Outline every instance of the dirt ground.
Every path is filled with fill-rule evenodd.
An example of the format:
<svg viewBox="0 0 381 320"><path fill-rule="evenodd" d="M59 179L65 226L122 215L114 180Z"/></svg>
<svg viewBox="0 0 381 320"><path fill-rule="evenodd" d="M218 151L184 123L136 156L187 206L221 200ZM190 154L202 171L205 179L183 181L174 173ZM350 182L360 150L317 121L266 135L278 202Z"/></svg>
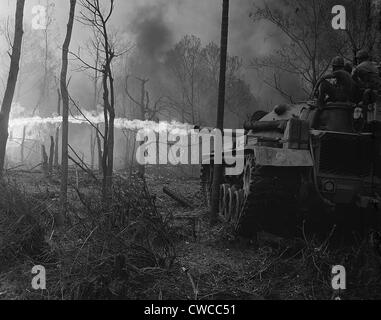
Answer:
<svg viewBox="0 0 381 320"><path fill-rule="evenodd" d="M179 226L178 233L184 237L177 242L178 268L185 269L192 278L186 286L188 294L180 298L195 299L242 299L249 300L278 299L285 300L302 299L331 299L339 294L331 289L331 267L346 262L351 265L349 269L349 276L354 276L350 281L353 289L341 295L350 299L364 299L381 298L381 285L378 281L381 277L381 267L380 260L373 257L373 252L370 253L367 244L358 244L347 248L331 249L320 243L305 243L299 240L292 241L278 238L267 234L262 234L257 245L235 240L229 234L229 229L221 224L211 228L207 218L208 211L203 201L200 193L199 180L195 178L179 177L168 174L158 177L154 175L147 179L153 194L157 195L157 204L163 214L169 213L173 214ZM194 204L195 210L186 210L162 192L163 186L174 190L188 199ZM183 218L194 217L196 221L192 226L192 221ZM196 238L193 231L195 225Z"/></svg>
<svg viewBox="0 0 381 320"><path fill-rule="evenodd" d="M176 257L174 264L161 276L153 279L152 284L134 296L138 298L163 299L197 299L204 300L227 299L264 300L280 299L284 300L307 299L333 299L338 293L331 289L332 265L347 265L348 290L339 295L345 299L381 299L381 261L365 243L338 250L321 243L307 243L300 240L287 241L263 234L256 245L236 240L230 236L228 228L222 224L210 227L207 217L207 210L200 193L199 180L189 175L184 177L180 172L163 168L159 170L148 170L146 179L148 188L161 215L171 218L171 232L170 237L175 247ZM58 210L59 196L59 177L46 178L40 173L19 172L8 173L9 183L36 197L42 197L52 213ZM31 298L29 284L25 281L30 275L31 262L23 264L0 268L0 299L18 299ZM183 196L192 204L193 208L185 208L162 191L164 186ZM81 218L81 210L75 210L82 205L74 189L70 187L71 215ZM91 188L90 180L78 180L75 172L71 177L71 185L79 184L79 188ZM24 277L24 281L19 280L20 273ZM43 299L50 298L44 295Z"/></svg>

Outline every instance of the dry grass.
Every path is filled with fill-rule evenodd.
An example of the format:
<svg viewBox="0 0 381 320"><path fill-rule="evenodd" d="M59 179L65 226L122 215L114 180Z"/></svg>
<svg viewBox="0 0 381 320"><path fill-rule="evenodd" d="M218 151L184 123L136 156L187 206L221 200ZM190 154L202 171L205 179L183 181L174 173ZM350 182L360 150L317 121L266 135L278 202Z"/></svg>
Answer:
<svg viewBox="0 0 381 320"><path fill-rule="evenodd" d="M20 259L27 257L33 260L43 255L46 247L44 236L48 233L49 227L49 214L45 203L35 198L20 190L14 185L8 182L4 182L0 184L0 259L3 263L2 267L6 267L7 263L16 262Z"/></svg>
<svg viewBox="0 0 381 320"><path fill-rule="evenodd" d="M144 293L140 292L144 287L148 288L155 277L165 273L173 264L175 257L174 247L168 237L168 221L159 214L145 184L134 177L134 183L128 182L121 178L115 178L114 198L111 204L106 207L100 200L100 190L94 185L83 193L77 189L78 201L70 206L76 209L68 218L70 227L54 234L48 227L52 218L40 201L16 190L9 185L3 186L2 195L1 236L3 241L0 247L0 253L7 264L19 277L27 288L31 278L26 271L36 264L43 264L47 269L49 289L41 295L36 295L27 289L20 298L75 299L93 299L144 298Z"/></svg>
<svg viewBox="0 0 381 320"><path fill-rule="evenodd" d="M131 179L116 177L112 205L104 206L100 200L100 191L96 183L81 175L78 190L73 186L70 190L71 204L67 228L59 232L53 232L53 218L57 208L57 183L52 180L42 187L31 189L31 182L20 192L20 182L9 183L1 186L0 254L7 263L3 264L0 274L0 298L13 299L197 299L202 300L225 299L330 299L336 294L331 288L331 266L340 264L346 266L348 279L348 290L341 295L346 299L381 299L381 270L380 257L368 240L337 249L332 242L302 239L293 241L274 240L270 237L261 237L258 247L234 241L225 235L224 225L210 227L205 218L206 212L199 193L197 180L174 178L169 175L154 175L148 172L147 184L135 177ZM35 292L30 289L31 269L34 264L43 264L47 269L47 291ZM162 185L167 185L184 196L195 205L196 209L187 211L162 193ZM183 217L196 217L201 223L195 238L191 228ZM72 177L72 185L78 182Z"/></svg>

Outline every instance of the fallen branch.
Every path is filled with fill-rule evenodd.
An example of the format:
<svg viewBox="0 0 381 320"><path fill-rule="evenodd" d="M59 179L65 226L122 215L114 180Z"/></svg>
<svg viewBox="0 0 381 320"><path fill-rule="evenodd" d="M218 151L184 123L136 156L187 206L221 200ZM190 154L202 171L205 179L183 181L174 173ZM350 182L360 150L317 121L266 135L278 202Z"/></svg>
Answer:
<svg viewBox="0 0 381 320"><path fill-rule="evenodd" d="M93 177L95 181L96 180L98 183L98 180L96 176L92 172L88 170L84 167L77 161L71 157L69 154L68 158L75 164L80 168L86 173Z"/></svg>
<svg viewBox="0 0 381 320"><path fill-rule="evenodd" d="M14 167L6 169L5 171L8 172L21 168L21 167L25 167L25 164L22 164L18 165Z"/></svg>
<svg viewBox="0 0 381 320"><path fill-rule="evenodd" d="M94 128L99 135L104 139L105 138L101 131L100 131L98 126L97 126L92 122L91 122L78 105L72 98L69 94L69 99L84 118L89 124L90 126ZM74 115L72 115L74 119L75 118L76 119Z"/></svg>
<svg viewBox="0 0 381 320"><path fill-rule="evenodd" d="M78 166L85 172L90 175L98 182L98 180L97 178L91 170L87 165L79 156L75 150L74 150L70 144L68 146L70 149L74 154L77 158L82 164L81 164L73 159L73 158L69 156L70 160L72 161Z"/></svg>
<svg viewBox="0 0 381 320"><path fill-rule="evenodd" d="M179 203L183 206L192 209L194 209L193 205L186 199L182 196L177 194L169 189L170 188L164 187L163 188L163 192Z"/></svg>

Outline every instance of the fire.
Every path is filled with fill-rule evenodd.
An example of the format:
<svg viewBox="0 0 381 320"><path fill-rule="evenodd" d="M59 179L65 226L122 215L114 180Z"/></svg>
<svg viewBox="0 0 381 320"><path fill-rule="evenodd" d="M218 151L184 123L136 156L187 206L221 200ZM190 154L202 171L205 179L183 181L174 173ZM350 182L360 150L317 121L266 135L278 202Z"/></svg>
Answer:
<svg viewBox="0 0 381 320"><path fill-rule="evenodd" d="M170 122L163 121L157 122L150 121L132 120L124 118L115 118L115 128L122 130L151 130L155 132L172 131L180 130L187 132L193 128L193 126L174 121ZM60 116L43 118L43 117L36 116L34 117L27 117L11 118L9 126L11 131L26 127L29 129L40 126L56 125L57 126L61 125L62 121L62 117ZM69 123L79 125L86 124L90 125L89 120L94 125L100 125L104 124L103 115L90 115L69 117Z"/></svg>
<svg viewBox="0 0 381 320"><path fill-rule="evenodd" d="M25 127L29 130L37 130L45 127L54 126L60 126L62 122L62 117L60 116L45 117L35 116L31 117L25 116L25 108L18 103L14 103L12 106L12 111L9 126L10 131L20 131ZM182 132L187 133L193 128L193 126L175 121L170 122L164 121L157 122L151 121L133 120L125 118L117 118L114 123L116 129L137 131L138 130L150 130L158 133L167 131L168 132L173 132L179 130ZM84 111L83 115L73 116L69 116L69 123L76 125L89 125L90 127L89 121L94 125L100 125L104 124L104 117L103 113L98 107L98 112L92 112Z"/></svg>
<svg viewBox="0 0 381 320"><path fill-rule="evenodd" d="M12 115L9 124L9 142L7 146L7 153L9 160L13 163L19 163L21 146L25 141L25 162L31 164L38 162L41 156L41 145L48 146L50 143L49 138L55 134L57 128L61 127L62 121L62 116L41 117L39 116L30 117L26 116L22 113ZM170 122L164 121L157 122L151 121L132 120L125 118L116 118L114 123L116 131L122 131L126 130L137 133L143 131L143 132L168 133L180 135L187 135L193 128L193 126L175 121ZM102 132L104 121L104 117L103 113L92 113L84 112L84 115L72 116L69 117L69 123L74 126L78 126L78 128L71 128L73 148L80 150L85 160L89 162L90 157L89 150L90 132L88 129L92 128L91 124L95 126L99 125ZM119 140L114 141L118 146L119 158L123 157L125 144L121 145Z"/></svg>

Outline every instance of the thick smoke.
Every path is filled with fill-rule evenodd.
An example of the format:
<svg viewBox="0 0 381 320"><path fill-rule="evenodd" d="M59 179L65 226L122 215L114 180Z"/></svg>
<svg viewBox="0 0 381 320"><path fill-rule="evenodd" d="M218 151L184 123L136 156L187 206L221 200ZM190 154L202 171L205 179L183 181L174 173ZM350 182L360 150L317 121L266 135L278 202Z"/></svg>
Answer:
<svg viewBox="0 0 381 320"><path fill-rule="evenodd" d="M159 5L150 5L138 8L134 18L130 24L130 30L135 36L135 41L137 49L146 63L153 64L160 62L168 49L169 49L173 42L173 33L170 29L165 20L165 13L168 9L168 5Z"/></svg>
<svg viewBox="0 0 381 320"><path fill-rule="evenodd" d="M167 74L164 65L166 54L175 43L175 34L173 29L168 22L168 12L170 11L171 5L169 1L144 3L136 6L130 15L130 20L127 26L127 30L132 36L135 47L134 51L129 60L129 71L132 75L142 78L149 79L148 88L152 100L162 95L163 90L167 90L170 79ZM140 88L138 83L131 83L132 88L135 88L135 96L140 96Z"/></svg>
<svg viewBox="0 0 381 320"><path fill-rule="evenodd" d="M126 26L135 38L135 43L138 51L149 59L148 64L152 61L160 61L167 50L176 42L186 35L191 34L200 38L204 45L211 41L219 43L220 39L221 7L221 1L217 0L211 0L207 1L199 0L172 0L150 1L146 0L136 4L129 15L130 23ZM248 15L253 8L254 1L248 0L231 1L230 10L229 54L243 57L247 61L253 56L265 54L272 50L272 40L265 36L268 26L263 25L255 26Z"/></svg>
<svg viewBox="0 0 381 320"><path fill-rule="evenodd" d="M130 71L138 76L150 79L150 90L159 95L162 95L162 88L166 89L173 80L166 74L162 64L165 58L165 53L186 35L194 35L200 38L204 46L211 41L219 44L221 23L221 0L145 0L143 1L135 1L128 16L129 22L126 28L131 34L136 46L133 57L130 62ZM259 96L259 100L266 101L268 96L274 97L274 93L258 78L258 74L249 68L250 60L255 57L262 57L274 52L282 41L276 29L271 24L262 22L254 24L249 14L254 10L254 4L262 2L251 0L237 0L230 3L229 54L238 56L243 59L244 68L243 77L250 85L255 96Z"/></svg>
<svg viewBox="0 0 381 320"><path fill-rule="evenodd" d="M135 54L130 55L131 73L151 79L149 86L168 80L162 75L160 63L164 59L166 51L187 34L192 34L200 38L205 46L211 40L219 44L222 0L119 0L116 3L116 9L112 18L112 29L118 30L120 36L126 36L130 42L135 45ZM262 3L262 0L235 0L230 2L229 54L242 57L245 65L247 67L251 58L257 56L263 56L275 50L279 45L279 38L273 27L265 23L254 24L249 17L255 3ZM57 42L51 45L59 50L62 45L66 27L68 8L68 1L50 0L55 6L55 15L52 27L52 37ZM22 95L25 99L21 102L29 111L34 110L39 78L33 79L33 75L28 75L28 83L22 85ZM81 46L81 52L85 52L85 44L91 33L89 29L76 23L74 30L71 50L76 53ZM71 84L72 94L82 98L87 95L91 96L92 86L85 83L84 77L72 72L73 78ZM33 37L36 33L36 41L39 31L31 31L32 6L45 2L38 0L31 0L26 4L25 15L25 28L27 37ZM0 18L5 21L8 16L12 18L14 14L15 0L0 3ZM251 85L256 95L261 95L262 82L257 79L256 74L246 68L246 79ZM0 46L0 54L4 57L3 61L7 62L7 53L8 49L5 44ZM7 78L7 63L1 70L3 80ZM77 15L83 10L78 2ZM100 0L105 6L110 2L107 0ZM77 67L71 64L71 72ZM57 109L52 105L52 110ZM26 105L31 101L31 105Z"/></svg>

